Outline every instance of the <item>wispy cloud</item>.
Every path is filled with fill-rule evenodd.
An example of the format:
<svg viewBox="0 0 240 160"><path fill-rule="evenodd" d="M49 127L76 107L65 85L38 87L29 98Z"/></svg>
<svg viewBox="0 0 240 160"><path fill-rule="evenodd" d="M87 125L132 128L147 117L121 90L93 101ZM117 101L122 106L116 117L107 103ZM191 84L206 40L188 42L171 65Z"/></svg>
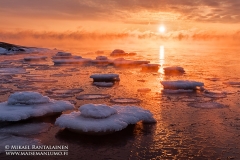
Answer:
<svg viewBox="0 0 240 160"><path fill-rule="evenodd" d="M75 19L79 20L90 19L94 20L99 19L107 19L117 21L125 21L129 23L137 14L141 13L151 21L159 19L160 13L171 13L179 16L174 17L180 20L189 20L207 22L240 23L240 14L239 10L240 6L240 0L199 0L195 1L191 0L158 0L160 1L152 0L132 0L130 1L116 0L50 0L52 1L46 0L37 1L29 0L0 0L0 13L3 15L11 15L29 17L38 17L58 19ZM150 16L155 14L157 16Z"/></svg>

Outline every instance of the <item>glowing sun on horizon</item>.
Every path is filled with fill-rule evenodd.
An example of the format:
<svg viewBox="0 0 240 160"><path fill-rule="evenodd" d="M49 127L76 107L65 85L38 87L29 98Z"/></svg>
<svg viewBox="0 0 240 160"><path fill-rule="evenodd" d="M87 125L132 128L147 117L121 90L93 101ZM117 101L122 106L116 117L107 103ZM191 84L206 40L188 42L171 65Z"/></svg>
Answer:
<svg viewBox="0 0 240 160"><path fill-rule="evenodd" d="M161 25L158 29L160 33L164 33L166 30L165 26Z"/></svg>

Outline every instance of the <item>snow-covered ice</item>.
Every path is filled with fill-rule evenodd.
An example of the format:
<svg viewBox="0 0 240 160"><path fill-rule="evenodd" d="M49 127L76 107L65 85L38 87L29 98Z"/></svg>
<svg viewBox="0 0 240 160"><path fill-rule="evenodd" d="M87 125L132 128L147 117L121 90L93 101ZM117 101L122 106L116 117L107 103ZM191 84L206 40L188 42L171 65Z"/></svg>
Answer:
<svg viewBox="0 0 240 160"><path fill-rule="evenodd" d="M93 78L94 82L113 82L121 80L120 79L118 74L94 74L89 77L92 78Z"/></svg>
<svg viewBox="0 0 240 160"><path fill-rule="evenodd" d="M45 60L48 58L45 56L27 56L29 57L24 57L24 60L27 61L36 61Z"/></svg>
<svg viewBox="0 0 240 160"><path fill-rule="evenodd" d="M141 65L142 67L142 71L158 71L160 66L159 64L145 64Z"/></svg>
<svg viewBox="0 0 240 160"><path fill-rule="evenodd" d="M126 51L120 49L116 49L112 51L110 55L111 56L123 56L128 54L124 52Z"/></svg>
<svg viewBox="0 0 240 160"><path fill-rule="evenodd" d="M8 51L4 48L0 47L0 56L2 54L6 54Z"/></svg>
<svg viewBox="0 0 240 160"><path fill-rule="evenodd" d="M12 94L11 94L8 99L7 104L10 105L29 105L38 104L49 103L50 101L50 99L48 97L44 96L37 92L17 92Z"/></svg>
<svg viewBox="0 0 240 160"><path fill-rule="evenodd" d="M0 121L17 121L27 119L31 117L36 117L43 116L49 114L60 113L64 111L74 109L74 105L67 101L57 100L50 99L36 92L32 92L31 91L27 92L17 92L9 96L8 102L4 102L0 103Z"/></svg>
<svg viewBox="0 0 240 160"><path fill-rule="evenodd" d="M53 61L54 65L59 65L70 64L74 64L83 65L92 63L92 60L91 59L81 58L75 59L77 58L73 59L54 59Z"/></svg>
<svg viewBox="0 0 240 160"><path fill-rule="evenodd" d="M113 59L113 63L115 67L136 67L141 66L141 65L150 63L150 61L138 60L127 60L123 58L118 58L114 60Z"/></svg>
<svg viewBox="0 0 240 160"><path fill-rule="evenodd" d="M164 69L164 73L167 75L181 74L185 73L185 72L184 68L178 66L174 66L172 67L166 67L162 69Z"/></svg>
<svg viewBox="0 0 240 160"><path fill-rule="evenodd" d="M104 104L84 104L86 105L82 105L79 109L79 112L80 110L82 116L88 118L106 118L112 115L117 113L117 110Z"/></svg>
<svg viewBox="0 0 240 160"><path fill-rule="evenodd" d="M55 124L63 128L67 128L73 131L88 134L96 135L100 135L109 134L114 132L119 131L125 128L130 124L135 124L140 121L147 123L155 123L156 121L150 111L134 106L112 106L112 107L104 105L99 105L87 104L89 105L84 105L80 107L80 111L76 112L76 111L69 114L64 114L59 117L56 121Z"/></svg>
<svg viewBox="0 0 240 160"><path fill-rule="evenodd" d="M68 52L63 52L59 51L57 54L56 52L56 56L72 56L72 54Z"/></svg>
<svg viewBox="0 0 240 160"><path fill-rule="evenodd" d="M164 87L164 89L192 89L194 90L198 88L196 87L200 87L204 86L204 83L200 82L193 81L183 80L178 80L176 81L161 81L161 83Z"/></svg>

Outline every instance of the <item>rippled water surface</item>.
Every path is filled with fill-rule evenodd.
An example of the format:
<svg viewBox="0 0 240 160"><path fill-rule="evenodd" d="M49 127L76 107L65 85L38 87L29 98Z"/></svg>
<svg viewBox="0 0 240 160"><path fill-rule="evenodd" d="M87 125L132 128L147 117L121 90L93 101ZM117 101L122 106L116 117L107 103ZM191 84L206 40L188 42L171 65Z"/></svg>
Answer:
<svg viewBox="0 0 240 160"><path fill-rule="evenodd" d="M51 58L56 52L55 50L45 54L48 58L47 61L31 62L24 62L23 59L26 55L1 56L0 63L0 67L12 67L25 68L27 72L23 74L1 75L0 82L0 101L6 101L10 93L17 91L23 91L28 90L41 92L43 94L56 99L70 100L75 103L76 109L83 104L90 103L102 103L114 105L114 102L110 99L119 98L133 98L140 99L142 102L135 104L120 104L123 105L137 105L149 110L152 112L157 122L156 124L145 124L139 123L131 126L115 134L97 137L82 135L61 129L54 125L47 132L28 137L39 139L42 144L51 145L69 145L69 150L68 159L91 159L219 159L240 159L240 85L232 85L228 82L240 82L240 67L239 48L234 48L218 46L200 45L193 46L189 45L167 46L162 45L155 47L142 49L130 48L121 48L128 52L137 52L136 56L123 57L127 59L148 60L152 63L159 63L161 67L158 72L141 72L141 67L133 68L116 68L112 66L95 66L91 65L83 66L54 66L52 62ZM204 83L204 88L212 94L218 95L222 93L227 96L206 96L206 93L200 91L185 93L162 93L163 86L159 82L163 80L194 80ZM111 87L105 88L92 85L92 80L89 75L97 73L117 73L120 77L120 82ZM68 49L74 54L89 58L94 58L99 55L104 55L109 57L110 60L115 58L110 56L111 49L103 49L104 53L95 53L96 50L84 49ZM163 74L163 68L168 66L180 66L184 68L186 73L182 75L168 76ZM112 96L110 98L98 99L87 99L81 100L75 98L83 94L107 94ZM74 89L84 89L81 92L57 95L46 91L55 89L63 90ZM56 117L50 117L44 119L30 120L27 122L38 121L50 122L54 124ZM137 92L143 88L148 88L152 90L148 92ZM209 105L213 103L213 107L202 107L201 103ZM0 158L12 159L4 154L0 154ZM219 103L225 107L217 107ZM31 157L21 157L19 158L26 159Z"/></svg>

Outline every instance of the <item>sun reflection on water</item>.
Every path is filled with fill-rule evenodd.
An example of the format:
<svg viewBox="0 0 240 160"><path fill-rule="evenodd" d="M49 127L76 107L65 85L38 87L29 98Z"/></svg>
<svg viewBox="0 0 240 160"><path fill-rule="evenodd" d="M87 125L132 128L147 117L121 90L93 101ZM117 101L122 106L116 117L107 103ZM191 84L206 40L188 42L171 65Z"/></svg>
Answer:
<svg viewBox="0 0 240 160"><path fill-rule="evenodd" d="M164 61L165 54L165 50L163 45L161 45L159 49L159 63L161 66L159 72L163 74L164 73L163 69Z"/></svg>

